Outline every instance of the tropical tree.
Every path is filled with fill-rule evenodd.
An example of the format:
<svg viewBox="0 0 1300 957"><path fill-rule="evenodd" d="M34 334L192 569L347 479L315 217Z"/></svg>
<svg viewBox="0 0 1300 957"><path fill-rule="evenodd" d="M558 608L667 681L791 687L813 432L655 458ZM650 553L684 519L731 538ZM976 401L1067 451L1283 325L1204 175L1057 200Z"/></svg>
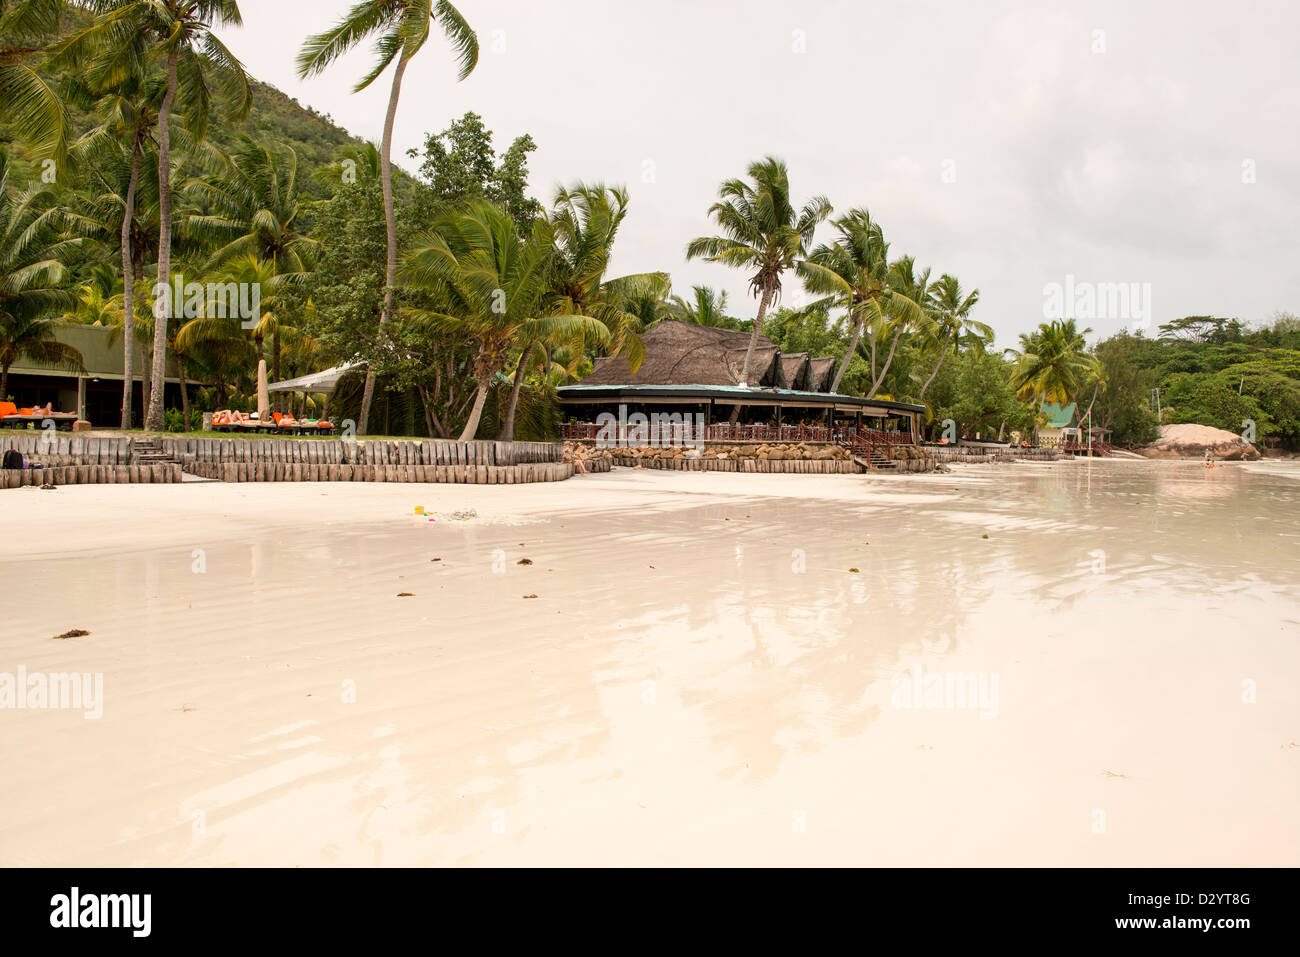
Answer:
<svg viewBox="0 0 1300 957"><path fill-rule="evenodd" d="M662 300L670 294L671 280L666 272L654 272L607 277L616 236L628 212L629 195L625 187L578 183L557 190L549 221L555 249L550 272L552 309L557 315L574 314L595 317L608 329L611 351L623 357L634 371L644 359L644 350L639 335L644 325L633 303L647 295Z"/></svg>
<svg viewBox="0 0 1300 957"><path fill-rule="evenodd" d="M44 47L50 38L57 35L66 6L65 0L0 0L0 119L15 132L19 139L29 144L36 158L54 160L58 169L62 167L66 157L68 129L67 111L62 100L38 67L38 59L44 55Z"/></svg>
<svg viewBox="0 0 1300 957"><path fill-rule="evenodd" d="M19 315L12 318L0 317L0 396L7 395L7 379L11 366L25 357L41 366L65 368L84 373L83 359L80 352L72 346L57 340L57 330L63 320L52 318L39 318L28 315Z"/></svg>
<svg viewBox="0 0 1300 957"><path fill-rule="evenodd" d="M1076 401L1086 384L1097 376L1100 367L1096 357L1087 352L1085 337L1091 332L1090 327L1079 331L1074 319L1045 322L1032 332L1020 334L1020 350L1013 350L1014 360L1011 383L1021 401L1031 402L1039 409L1047 402L1063 404Z"/></svg>
<svg viewBox="0 0 1300 957"><path fill-rule="evenodd" d="M924 311L919 301L912 298L909 290L892 281L888 259L889 245L884 238L882 229L865 208L855 208L831 223L839 235L832 243L819 245L807 260L799 264L798 270L808 291L827 297L813 306L844 308L851 332L850 340L831 387L831 392L837 392L865 333L871 330L872 368L873 381L868 394L875 395L884 380L900 335L909 323L915 326L924 322ZM875 358L876 331L888 325L895 331L889 359L877 376Z"/></svg>
<svg viewBox="0 0 1300 957"><path fill-rule="evenodd" d="M396 114L405 68L426 42L435 21L442 29L456 53L460 65L459 79L465 79L477 64L478 44L475 33L453 4L442 0L359 0L331 30L307 38L297 60L298 76L304 78L321 73L329 64L368 37L376 36L377 61L372 71L354 86L354 93L365 89L395 62L381 145L381 176L387 240L384 300L379 322L381 335L393 315L398 266L398 242L392 184L391 144ZM373 369L367 371L358 430L366 433L375 380Z"/></svg>
<svg viewBox="0 0 1300 957"><path fill-rule="evenodd" d="M136 71L118 74L114 61L104 58L92 59L81 74L80 93L93 99L98 122L72 146L73 160L89 169L92 193L73 215L73 227L93 238L108 242L115 228L120 252L123 297L122 320L124 324L123 387L120 427L130 429L133 420L134 348L134 287L142 278L146 252L156 248L158 200L156 179L148 176L146 211L152 215L137 217L142 164L150 147L165 83L160 74L147 72L142 39L138 34L135 45L124 44L116 51L136 63ZM72 39L61 53L75 62L89 44ZM147 383L153 372L151 368L144 370L147 396L150 392ZM95 95L107 86L108 92Z"/></svg>
<svg viewBox="0 0 1300 957"><path fill-rule="evenodd" d="M56 320L49 317L60 314L74 306L75 295L63 286L67 273L64 261L82 240L61 238L62 212L51 204L51 192L39 184L22 191L11 185L8 155L0 149L0 397L6 395L8 369L23 356L44 365L80 365L80 354L55 340Z"/></svg>
<svg viewBox="0 0 1300 957"><path fill-rule="evenodd" d="M600 319L575 313L555 315L548 274L553 252L554 233L549 221L538 220L527 238L519 237L516 225L504 209L479 199L444 213L427 236L405 257L401 277L415 289L430 295L440 309L408 308L410 320L468 339L475 347L473 374L476 384L475 401L459 440L474 439L493 378L502 371L516 342L537 342L555 337L607 343L611 336Z"/></svg>
<svg viewBox="0 0 1300 957"><path fill-rule="evenodd" d="M190 181L185 193L200 209L184 216L183 233L203 246L215 247L203 269L211 270L236 260L244 260L245 272L276 281L277 287L306 282L317 242L298 229L303 206L297 182L297 155L294 150L274 151L243 136L229 155L212 152L219 167L212 175ZM277 320L270 330L272 337L272 375L280 379L280 352L279 319L283 318L287 301L282 299L276 312ZM247 268L249 260L270 267ZM269 284L262 294L272 294Z"/></svg>
<svg viewBox="0 0 1300 957"><path fill-rule="evenodd" d="M675 317L685 321L701 325L732 329L738 329L738 323L726 313L727 295L726 290L717 290L704 285L694 285L690 299L674 295L671 300L671 310Z"/></svg>
<svg viewBox="0 0 1300 957"><path fill-rule="evenodd" d="M740 385L748 387L754 353L767 309L780 298L783 274L800 264L816 228L831 212L830 201L819 195L797 209L791 201L788 171L784 162L771 156L749 165L749 182L736 178L724 182L719 189L720 199L708 211L723 235L696 238L687 245L687 259L699 258L750 271L750 291L760 302L742 369Z"/></svg>
<svg viewBox="0 0 1300 957"><path fill-rule="evenodd" d="M938 357L933 370L921 389L918 398L922 400L937 375L955 339L959 343L964 338L971 338L980 345L992 342L993 332L990 326L972 319L970 315L979 300L980 292L976 289L967 294L963 293L959 280L945 273L932 287L930 297L933 337L938 349Z"/></svg>

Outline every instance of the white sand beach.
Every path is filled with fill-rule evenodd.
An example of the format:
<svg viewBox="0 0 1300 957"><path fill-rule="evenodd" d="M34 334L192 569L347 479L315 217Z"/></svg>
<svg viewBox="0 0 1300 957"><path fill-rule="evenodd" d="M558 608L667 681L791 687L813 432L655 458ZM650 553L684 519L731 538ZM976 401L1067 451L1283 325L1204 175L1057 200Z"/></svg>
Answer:
<svg viewBox="0 0 1300 957"><path fill-rule="evenodd" d="M876 865L1300 865L1300 471L1291 465L1103 461L963 467L949 475L841 477L630 471L530 486L203 483L12 490L3 494L1 672L102 674L102 716L35 708L0 710L7 787L0 805L0 865L832 864ZM957 686L984 689L976 700L954 696Z"/></svg>

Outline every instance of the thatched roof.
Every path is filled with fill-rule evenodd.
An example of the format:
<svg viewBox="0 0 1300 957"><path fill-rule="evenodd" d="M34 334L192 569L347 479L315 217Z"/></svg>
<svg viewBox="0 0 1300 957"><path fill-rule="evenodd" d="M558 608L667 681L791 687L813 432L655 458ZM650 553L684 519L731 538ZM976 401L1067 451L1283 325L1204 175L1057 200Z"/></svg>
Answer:
<svg viewBox="0 0 1300 957"><path fill-rule="evenodd" d="M834 377L836 365L836 360L831 357L810 359L810 379L809 390L817 392L830 392Z"/></svg>
<svg viewBox="0 0 1300 957"><path fill-rule="evenodd" d="M634 373L620 356L597 359L592 373L582 381L581 385L670 385L685 384L738 386L751 333L725 329L670 319L658 322L642 335L646 356L640 367ZM760 334L755 348L749 386L779 388L780 352L770 339Z"/></svg>
<svg viewBox="0 0 1300 957"><path fill-rule="evenodd" d="M780 362L784 381L784 388L801 391L813 391L811 387L811 374L810 357L807 352L782 354Z"/></svg>

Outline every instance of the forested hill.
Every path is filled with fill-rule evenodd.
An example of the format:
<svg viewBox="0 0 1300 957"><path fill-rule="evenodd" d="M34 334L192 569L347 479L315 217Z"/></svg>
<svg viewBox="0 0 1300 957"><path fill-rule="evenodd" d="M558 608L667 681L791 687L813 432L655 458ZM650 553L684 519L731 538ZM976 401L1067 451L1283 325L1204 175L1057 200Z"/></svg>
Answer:
<svg viewBox="0 0 1300 957"><path fill-rule="evenodd" d="M328 186L311 178L312 172L322 166L338 162L352 150L365 144L366 140L352 135L334 123L330 117L305 106L273 86L253 80L253 103L248 118L241 123L229 123L214 117L208 128L209 141L228 152L243 133L265 145L294 148L298 156L299 186L307 199L321 199L331 194ZM72 141L93 127L96 117L74 104L68 104ZM0 147L21 167L26 154L24 148L16 143L10 124L0 121ZM410 200L415 182L399 169L395 179L395 190L400 200ZM58 70L44 69L44 73L52 85L58 88L63 78Z"/></svg>

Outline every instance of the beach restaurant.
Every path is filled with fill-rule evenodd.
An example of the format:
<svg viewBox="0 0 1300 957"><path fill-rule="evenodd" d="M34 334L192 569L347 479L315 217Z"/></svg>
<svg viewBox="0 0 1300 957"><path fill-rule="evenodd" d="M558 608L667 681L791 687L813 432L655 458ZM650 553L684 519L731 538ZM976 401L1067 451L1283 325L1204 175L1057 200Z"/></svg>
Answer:
<svg viewBox="0 0 1300 957"><path fill-rule="evenodd" d="M914 444L919 433L924 406L831 393L837 360L829 357L815 358L805 353L783 354L771 340L760 334L753 355L749 384L740 381L751 333L664 319L642 335L646 356L635 372L621 356L598 358L591 374L578 383L556 390L566 421L560 428L565 440L595 440L600 432L600 416L614 417L623 436L624 423L634 416L655 416L702 424L708 441L848 442L860 431L888 444Z"/></svg>

